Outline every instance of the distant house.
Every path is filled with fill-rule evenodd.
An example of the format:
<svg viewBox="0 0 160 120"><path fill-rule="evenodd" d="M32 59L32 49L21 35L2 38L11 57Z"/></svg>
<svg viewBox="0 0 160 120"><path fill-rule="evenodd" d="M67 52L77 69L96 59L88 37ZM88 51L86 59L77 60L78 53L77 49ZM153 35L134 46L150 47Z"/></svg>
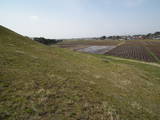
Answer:
<svg viewBox="0 0 160 120"><path fill-rule="evenodd" d="M160 35L157 36L152 39L159 40L160 40Z"/></svg>

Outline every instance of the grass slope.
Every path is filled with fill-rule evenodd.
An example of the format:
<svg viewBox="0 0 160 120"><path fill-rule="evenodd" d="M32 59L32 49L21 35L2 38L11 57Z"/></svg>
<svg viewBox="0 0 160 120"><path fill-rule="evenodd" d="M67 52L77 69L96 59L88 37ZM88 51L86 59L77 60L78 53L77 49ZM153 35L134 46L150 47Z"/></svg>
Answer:
<svg viewBox="0 0 160 120"><path fill-rule="evenodd" d="M20 35L1 26L0 27L0 119L15 120L154 120L158 120L160 116L160 68L155 66L123 60L118 60L103 56L91 55L74 52L64 49L53 47L44 46Z"/></svg>

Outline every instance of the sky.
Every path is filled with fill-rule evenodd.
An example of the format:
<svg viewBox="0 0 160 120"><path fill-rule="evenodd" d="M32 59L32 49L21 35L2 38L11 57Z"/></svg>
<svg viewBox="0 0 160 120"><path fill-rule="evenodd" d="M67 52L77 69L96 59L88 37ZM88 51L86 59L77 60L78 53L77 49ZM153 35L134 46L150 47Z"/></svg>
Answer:
<svg viewBox="0 0 160 120"><path fill-rule="evenodd" d="M118 35L141 34L152 33L160 30L160 0L0 0L0 24L13 30L23 35L31 37L61 38L69 38L92 37L99 37L105 35L107 36L112 35Z"/></svg>

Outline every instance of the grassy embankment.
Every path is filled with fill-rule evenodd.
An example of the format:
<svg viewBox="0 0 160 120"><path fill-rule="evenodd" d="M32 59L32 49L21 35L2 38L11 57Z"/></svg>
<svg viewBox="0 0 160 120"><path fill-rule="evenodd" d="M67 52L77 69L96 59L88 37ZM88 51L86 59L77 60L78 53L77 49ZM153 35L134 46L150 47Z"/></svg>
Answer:
<svg viewBox="0 0 160 120"><path fill-rule="evenodd" d="M151 65L124 60L116 60L111 57L92 55L74 52L69 50L55 47L50 47L43 45L24 37L1 26L0 27L0 119L16 120L26 120L30 119L41 120L104 120L127 120L158 120L160 116L160 67Z"/></svg>

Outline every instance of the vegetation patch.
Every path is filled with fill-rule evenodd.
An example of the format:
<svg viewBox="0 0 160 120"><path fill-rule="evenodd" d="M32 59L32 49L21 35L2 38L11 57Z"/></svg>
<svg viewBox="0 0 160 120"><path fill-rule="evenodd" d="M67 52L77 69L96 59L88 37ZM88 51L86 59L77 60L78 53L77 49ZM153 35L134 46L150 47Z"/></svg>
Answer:
<svg viewBox="0 0 160 120"><path fill-rule="evenodd" d="M120 60L104 55L93 55L80 53L69 50L56 47L49 47L31 40L5 28L0 25L0 119L11 120L17 120L15 119L26 120L32 119L39 120L93 120L158 120L160 117L160 71L159 67L141 63L128 61L129 60Z"/></svg>

